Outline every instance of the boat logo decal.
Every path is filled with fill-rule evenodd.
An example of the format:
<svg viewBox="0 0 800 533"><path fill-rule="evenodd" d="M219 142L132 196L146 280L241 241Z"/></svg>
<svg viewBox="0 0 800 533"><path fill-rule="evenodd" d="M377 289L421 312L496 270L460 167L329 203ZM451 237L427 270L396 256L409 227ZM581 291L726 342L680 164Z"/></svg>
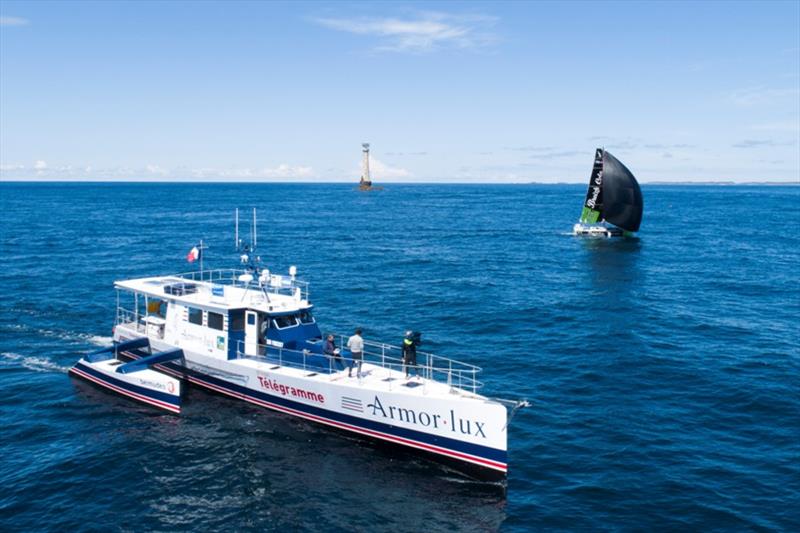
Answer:
<svg viewBox="0 0 800 533"><path fill-rule="evenodd" d="M595 208L598 197L601 189L602 179L602 170L600 170L597 176L594 181L595 185L592 188L593 194L591 198L587 199L586 205L591 208Z"/></svg>
<svg viewBox="0 0 800 533"><path fill-rule="evenodd" d="M355 411L363 413L363 405L361 400L356 398L344 397L343 395L341 402L342 408L348 410Z"/></svg>
<svg viewBox="0 0 800 533"><path fill-rule="evenodd" d="M447 415L429 413L425 411L391 405L384 405L376 394L373 403L367 404L367 412L378 418L387 418L393 420L397 420L418 426L448 429L453 432L486 439L485 428L485 422L462 418L456 415L454 410L450 409Z"/></svg>
<svg viewBox="0 0 800 533"><path fill-rule="evenodd" d="M140 385L161 390L165 390L165 384L147 379L138 378Z"/></svg>
<svg viewBox="0 0 800 533"><path fill-rule="evenodd" d="M282 384L271 378L259 375L258 378L260 384L262 388L271 392L276 392L283 396L291 396L297 398L308 400L322 404L325 404L325 399L322 394Z"/></svg>

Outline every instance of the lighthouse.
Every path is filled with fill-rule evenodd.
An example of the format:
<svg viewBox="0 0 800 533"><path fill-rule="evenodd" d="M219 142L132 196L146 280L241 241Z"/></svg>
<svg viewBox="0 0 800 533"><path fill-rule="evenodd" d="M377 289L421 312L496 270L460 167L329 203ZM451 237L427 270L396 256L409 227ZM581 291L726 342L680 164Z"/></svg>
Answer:
<svg viewBox="0 0 800 533"><path fill-rule="evenodd" d="M366 190L371 189L372 183L370 175L369 164L369 151L370 147L369 143L362 143L362 170L359 187L362 190Z"/></svg>

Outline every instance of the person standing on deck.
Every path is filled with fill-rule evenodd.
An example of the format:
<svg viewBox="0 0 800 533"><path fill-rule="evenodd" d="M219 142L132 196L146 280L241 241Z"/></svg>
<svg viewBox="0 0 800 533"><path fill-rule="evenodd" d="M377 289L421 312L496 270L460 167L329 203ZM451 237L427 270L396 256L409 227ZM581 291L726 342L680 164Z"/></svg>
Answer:
<svg viewBox="0 0 800 533"><path fill-rule="evenodd" d="M352 362L348 370L348 377L352 377L352 368L354 364L357 364L357 377L361 379L361 372L363 357L364 342L361 336L362 331L361 328L357 328L354 335L349 338L347 344L347 348L351 351L352 357Z"/></svg>
<svg viewBox="0 0 800 533"><path fill-rule="evenodd" d="M418 376L417 357L416 345L413 332L409 330L410 331L406 331L402 346L402 355L406 378L409 378L411 368L413 367L415 376Z"/></svg>
<svg viewBox="0 0 800 533"><path fill-rule="evenodd" d="M334 361L337 367L337 368L341 368L341 358L339 349L336 346L333 334L329 334L326 341L324 346L323 353Z"/></svg>

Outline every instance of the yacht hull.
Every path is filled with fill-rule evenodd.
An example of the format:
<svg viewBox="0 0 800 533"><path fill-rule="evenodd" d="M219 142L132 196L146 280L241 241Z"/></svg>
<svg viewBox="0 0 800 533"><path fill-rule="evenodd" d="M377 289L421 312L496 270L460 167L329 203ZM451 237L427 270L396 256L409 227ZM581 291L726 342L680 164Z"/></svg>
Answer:
<svg viewBox="0 0 800 533"><path fill-rule="evenodd" d="M609 227L601 225L595 225L576 223L573 228L573 235L579 236L600 237L605 238L618 237L622 237L626 234L622 229L614 227Z"/></svg>

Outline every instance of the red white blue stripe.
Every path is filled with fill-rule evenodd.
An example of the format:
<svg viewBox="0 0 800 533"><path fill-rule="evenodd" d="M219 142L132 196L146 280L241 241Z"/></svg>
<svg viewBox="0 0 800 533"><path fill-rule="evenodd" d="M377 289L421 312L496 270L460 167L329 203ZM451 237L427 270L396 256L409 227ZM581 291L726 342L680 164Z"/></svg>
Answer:
<svg viewBox="0 0 800 533"><path fill-rule="evenodd" d="M70 368L70 373L117 393L149 405L175 413L180 413L180 397L161 392L155 391L126 382L112 377L93 369L87 365L78 362L74 367Z"/></svg>

